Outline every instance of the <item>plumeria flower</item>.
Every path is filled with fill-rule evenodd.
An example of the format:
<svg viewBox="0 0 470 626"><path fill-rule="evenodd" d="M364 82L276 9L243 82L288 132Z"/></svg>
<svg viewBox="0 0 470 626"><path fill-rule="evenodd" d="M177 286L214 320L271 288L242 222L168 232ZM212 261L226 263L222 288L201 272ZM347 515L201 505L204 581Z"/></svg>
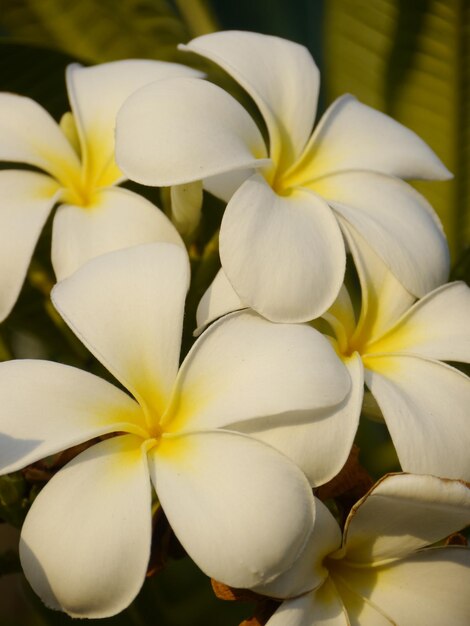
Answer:
<svg viewBox="0 0 470 626"><path fill-rule="evenodd" d="M291 570L272 583L259 588L260 592L278 598L286 598L268 622L266 626L440 626L447 624L454 626L467 626L470 621L470 604L468 600L468 589L470 582L470 549L459 546L429 547L470 523L470 493L467 485L430 476L399 474L385 476L352 509L346 521L343 533L327 508L317 500L315 523L310 540L304 553Z"/></svg>
<svg viewBox="0 0 470 626"><path fill-rule="evenodd" d="M388 267L413 295L420 297L446 280L448 269L448 248L439 222L429 204L400 178L446 179L450 173L422 140L394 120L347 95L332 103L312 134L319 88L319 72L306 48L280 38L253 33L228 31L198 37L181 48L203 56L223 67L247 92L258 108L267 130L266 138L246 110L224 90L208 82L185 77L147 85L128 99L117 117L116 153L118 163L129 178L147 185L166 186L203 180L207 190L228 201L220 232L220 255L223 268L232 287L244 303L273 321L292 322L307 321L321 315L334 301L342 284L345 268L345 248L338 220L339 215L369 241Z"/></svg>
<svg viewBox="0 0 470 626"><path fill-rule="evenodd" d="M66 75L71 112L64 115L59 126L34 100L10 93L0 93L0 160L28 164L45 172L10 169L0 172L0 263L2 270L0 281L0 322L8 315L17 298L39 235L54 205L61 204L54 217L52 239L52 263L58 280L64 279L87 260L102 253L140 243L155 241L181 242L178 235L163 213L141 196L116 186L126 179L114 161L114 128L117 111L128 96L136 89L152 81L175 76L198 76L195 71L178 64L146 60L126 60L85 68L76 64L68 66Z"/></svg>
<svg viewBox="0 0 470 626"><path fill-rule="evenodd" d="M349 243L359 275L362 297L361 311L357 322L348 292L343 288L337 301L324 317L334 333L333 345L349 369L352 361L361 361L364 369L364 381L379 405L395 446L401 466L406 471L470 480L470 462L468 455L470 436L468 409L470 405L470 379L463 373L442 361L470 363L470 289L462 282L448 283L434 290L418 301L400 284L367 243L356 233L355 239L349 237ZM352 414L348 417L356 423L358 416ZM363 381L359 380L352 383L362 387Z"/></svg>
<svg viewBox="0 0 470 626"><path fill-rule="evenodd" d="M184 548L205 573L236 587L252 586L275 577L292 564L303 548L311 529L312 492L308 481L295 464L277 450L230 427L235 422L250 423L270 418L282 425L292 420L304 420L318 408L339 403L348 391L341 363L324 337L307 325L275 325L250 312L238 312L213 325L198 339L178 369L185 296L189 280L189 264L186 252L176 245L160 243L137 246L94 258L52 290L53 303L72 330L130 394L91 374L66 365L38 360L11 361L0 364L0 454L2 474L15 471L48 455L104 435L115 435L91 446L58 472L39 494L27 516L21 535L20 554L24 571L33 588L48 606L82 617L105 617L123 610L137 594L145 578L151 543L151 481L165 514Z"/></svg>

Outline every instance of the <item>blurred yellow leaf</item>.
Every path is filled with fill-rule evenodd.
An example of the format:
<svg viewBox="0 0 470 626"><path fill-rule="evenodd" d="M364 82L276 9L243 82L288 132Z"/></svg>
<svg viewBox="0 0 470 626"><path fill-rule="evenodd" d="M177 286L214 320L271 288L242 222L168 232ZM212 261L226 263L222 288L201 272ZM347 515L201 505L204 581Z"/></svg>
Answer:
<svg viewBox="0 0 470 626"><path fill-rule="evenodd" d="M470 2L461 0L330 0L325 3L325 77L329 102L345 92L352 93L365 103L384 111L413 130L429 144L456 177L450 182L420 182L415 185L431 202L442 220L454 259L458 257L470 240Z"/></svg>

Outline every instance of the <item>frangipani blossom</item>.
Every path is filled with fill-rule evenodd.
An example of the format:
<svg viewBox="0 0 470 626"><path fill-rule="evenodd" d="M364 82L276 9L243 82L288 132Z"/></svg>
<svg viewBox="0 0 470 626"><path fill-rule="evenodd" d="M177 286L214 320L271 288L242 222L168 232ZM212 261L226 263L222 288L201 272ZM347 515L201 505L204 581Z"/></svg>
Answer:
<svg viewBox="0 0 470 626"><path fill-rule="evenodd" d="M20 554L27 579L47 605L81 617L106 617L122 610L134 599L144 580L150 552L151 532L151 481L172 528L191 557L209 575L236 587L253 586L274 578L291 565L303 549L311 528L312 491L304 475L289 459L269 445L230 429L236 420L248 423L272 417L281 424L341 401L345 394L343 367L328 342L308 325L273 325L250 311L227 316L199 338L178 369L184 302L189 280L189 261L183 248L164 243L138 246L96 257L55 287L52 293L54 304L73 331L131 395L92 374L61 364L37 360L0 363L0 455L2 473L12 472L59 450L108 434L117 434L87 449L56 474L35 499L22 530Z"/></svg>
<svg viewBox="0 0 470 626"><path fill-rule="evenodd" d="M430 476L399 474L384 477L352 509L347 519L342 538L339 526L327 508L317 500L314 528L305 552L292 569L273 583L256 590L277 598L287 598L268 622L266 626L440 626L447 624L454 626L467 626L470 622L470 605L468 601L468 590L470 583L470 549L458 546L428 547L470 524L470 492L467 485Z"/></svg>
<svg viewBox="0 0 470 626"><path fill-rule="evenodd" d="M267 128L267 140L245 109L230 95L212 83L185 77L147 85L128 99L117 117L116 161L131 179L147 185L169 186L203 179L208 190L228 201L220 232L220 255L223 268L233 288L244 303L271 320L285 322L306 321L321 315L334 301L342 283L345 267L345 248L337 217L343 218L371 242L388 267L412 294L421 297L446 280L449 264L447 245L438 219L427 201L399 178L446 179L450 173L420 138L392 119L346 95L332 104L312 134L319 88L319 73L308 51L300 45L271 36L245 32L219 32L197 38L182 48L203 56L222 66L246 91L257 105Z"/></svg>
<svg viewBox="0 0 470 626"><path fill-rule="evenodd" d="M361 311L357 324L348 291L343 287L333 307L324 315L335 336L332 341L344 363L349 366L351 359L361 358L364 369L364 381L379 405L395 446L401 466L405 471L470 480L470 460L468 454L470 446L469 410L470 402L470 379L460 371L441 361L470 362L470 289L462 282L448 283L429 293L418 301L402 286L365 241L356 233L355 237L348 236L349 244L359 274L362 297ZM352 383L362 387L363 381L359 380Z"/></svg>
<svg viewBox="0 0 470 626"><path fill-rule="evenodd" d="M58 280L62 280L90 258L106 252L140 243L159 241L181 243L179 236L163 213L141 196L124 189L114 187L126 179L114 161L114 128L117 111L128 96L139 87L155 80L177 76L197 76L195 71L178 64L146 60L125 60L84 68L76 64L68 66L66 75L71 112L64 115L59 126L43 108L31 99L10 93L0 93L0 160L27 164L48 173L12 169L0 171L0 265L2 269L0 280L0 322L8 315L17 298L39 235L54 205L61 204L54 218L52 238L52 263Z"/></svg>

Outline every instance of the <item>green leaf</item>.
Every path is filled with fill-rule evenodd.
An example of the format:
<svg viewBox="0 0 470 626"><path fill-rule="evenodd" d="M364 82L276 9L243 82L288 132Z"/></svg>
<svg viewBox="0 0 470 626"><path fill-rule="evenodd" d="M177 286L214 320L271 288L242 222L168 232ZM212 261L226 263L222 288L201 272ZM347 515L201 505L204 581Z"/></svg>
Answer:
<svg viewBox="0 0 470 626"><path fill-rule="evenodd" d="M470 241L470 3L463 0L376 0L372 3L365 0L331 0L325 4L325 51L327 92L329 101L346 92L354 94L362 101L389 114L414 131L429 144L455 176L454 181L438 182L420 182L415 185L431 202L443 222L453 257L457 257Z"/></svg>
<svg viewBox="0 0 470 626"><path fill-rule="evenodd" d="M18 472L0 477L0 518L6 521L16 527L20 527L23 522L29 506L29 500L27 494L27 485L22 475Z"/></svg>
<svg viewBox="0 0 470 626"><path fill-rule="evenodd" d="M98 63L117 59L135 57L159 59L170 61L181 60L188 57L176 49L177 44L189 40L192 36L216 29L216 25L204 2L200 0L181 0L177 2L180 14L168 0L127 0L123 2L112 0L81 0L75 3L68 0L2 0L1 27L7 37L20 41L60 50L89 63Z"/></svg>

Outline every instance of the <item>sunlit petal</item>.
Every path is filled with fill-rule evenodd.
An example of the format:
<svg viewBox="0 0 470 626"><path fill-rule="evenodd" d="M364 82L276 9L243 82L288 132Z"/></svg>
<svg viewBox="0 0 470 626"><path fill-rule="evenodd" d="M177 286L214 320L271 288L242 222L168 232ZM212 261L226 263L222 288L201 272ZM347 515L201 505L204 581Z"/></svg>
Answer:
<svg viewBox="0 0 470 626"><path fill-rule="evenodd" d="M345 271L345 253L343 239L336 220L329 208L323 200L309 191L299 189L287 197L278 196L261 176L254 176L243 184L229 202L222 223L220 234L220 251L222 266L230 282L242 301L272 321L293 322L307 321L319 316L333 303L339 291Z"/></svg>
<svg viewBox="0 0 470 626"><path fill-rule="evenodd" d="M0 444L1 474L13 472L49 455L107 433L120 431L139 432L145 424L143 414L139 406L126 394L107 382L89 373L66 365L40 360L16 360L0 363L0 402L1 424Z"/></svg>
<svg viewBox="0 0 470 626"><path fill-rule="evenodd" d="M62 205L58 209L53 222L52 251L52 262L58 281L62 280L70 275L89 260L105 253L143 243L166 242L183 246L183 243L175 228L161 210L141 196L128 190L117 188L109 188L99 192L93 205L85 207L70 205Z"/></svg>
<svg viewBox="0 0 470 626"><path fill-rule="evenodd" d="M246 307L241 301L228 280L224 271L220 269L215 278L204 294L197 308L197 316L198 334L202 331L204 327L224 315L229 313Z"/></svg>
<svg viewBox="0 0 470 626"><path fill-rule="evenodd" d="M23 526L20 548L21 561L26 576L35 591L47 606L65 611L75 617L99 618L114 615L127 607L137 594L144 581L150 553L151 531L151 496L146 457L140 451L138 437L124 436L99 443L78 456L53 477L35 500Z"/></svg>
<svg viewBox="0 0 470 626"><path fill-rule="evenodd" d="M182 364L175 387L172 405L165 417L166 426L174 432L223 427L270 416L281 426L297 421L313 419L320 408L333 406L341 402L347 394L351 384L348 374L330 344L319 332L306 325L273 324L250 312L239 312L223 318L203 333Z"/></svg>
<svg viewBox="0 0 470 626"><path fill-rule="evenodd" d="M0 279L0 322L7 317L16 301L24 280L38 238L52 208L58 196L59 187L50 177L32 172L13 170L5 170L0 172Z"/></svg>
<svg viewBox="0 0 470 626"><path fill-rule="evenodd" d="M346 522L345 533L346 560L355 563L375 563L405 556L419 549L439 541L470 524L470 488L461 482L445 480L433 476L406 474L395 474L384 478L359 502L355 505Z"/></svg>
<svg viewBox="0 0 470 626"><path fill-rule="evenodd" d="M236 587L249 587L271 579L290 567L303 548L311 532L313 497L307 481L299 469L284 456L270 447L249 437L226 431L206 432L164 438L151 458L151 475L161 504L176 535L191 557L206 574L226 584Z"/></svg>
<svg viewBox="0 0 470 626"><path fill-rule="evenodd" d="M470 480L470 459L468 453L470 446L470 435L468 409L470 405L470 379L459 371L439 362L406 355L369 355L364 358L366 383L378 402L388 426L403 470L416 473L430 474L451 478Z"/></svg>
<svg viewBox="0 0 470 626"><path fill-rule="evenodd" d="M208 82L192 78L178 78L155 82L139 90L126 101L117 118L116 143L116 160L124 172L133 180L148 185L167 186L195 181L226 172L261 166L266 163L266 148L260 132L252 119L242 106L224 90Z"/></svg>
<svg viewBox="0 0 470 626"><path fill-rule="evenodd" d="M183 316L184 302L189 281L189 265L186 253L181 247L170 244L143 244L143 245L112 252L92 260L70 277L56 286L52 293L53 302L68 324L93 353L125 387L129 389L150 414L156 411L161 415L168 401L178 368Z"/></svg>

